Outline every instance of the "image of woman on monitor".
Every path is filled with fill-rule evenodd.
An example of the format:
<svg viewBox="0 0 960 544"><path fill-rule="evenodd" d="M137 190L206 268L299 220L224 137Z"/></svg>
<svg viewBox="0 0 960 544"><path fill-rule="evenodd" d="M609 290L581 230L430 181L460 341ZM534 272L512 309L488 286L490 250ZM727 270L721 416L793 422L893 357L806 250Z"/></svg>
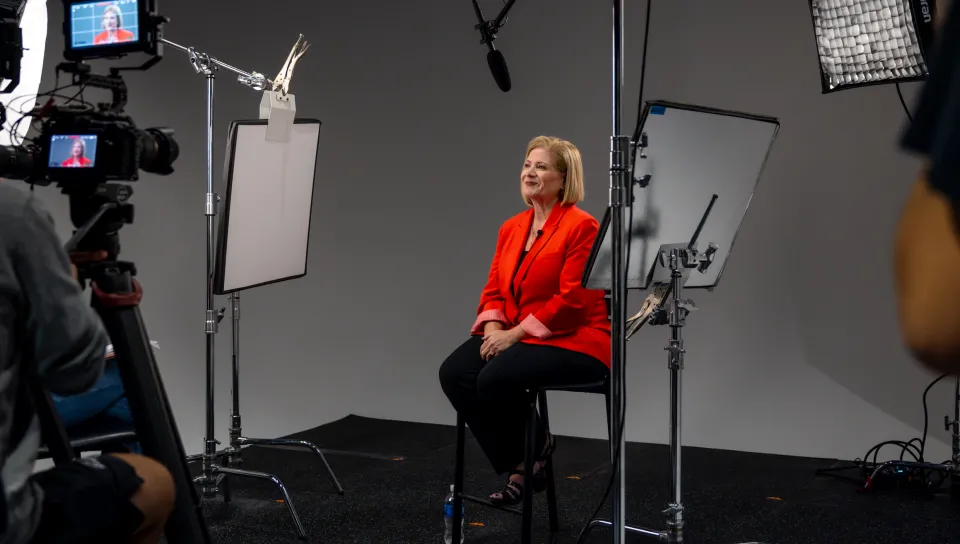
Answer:
<svg viewBox="0 0 960 544"><path fill-rule="evenodd" d="M94 38L94 45L102 45L132 41L135 39L134 33L128 30L123 29L123 17L120 8L116 5L108 5L104 10L101 23L104 30Z"/></svg>
<svg viewBox="0 0 960 544"><path fill-rule="evenodd" d="M92 167L92 161L86 157L86 144L82 138L73 139L70 156L60 164L63 167Z"/></svg>

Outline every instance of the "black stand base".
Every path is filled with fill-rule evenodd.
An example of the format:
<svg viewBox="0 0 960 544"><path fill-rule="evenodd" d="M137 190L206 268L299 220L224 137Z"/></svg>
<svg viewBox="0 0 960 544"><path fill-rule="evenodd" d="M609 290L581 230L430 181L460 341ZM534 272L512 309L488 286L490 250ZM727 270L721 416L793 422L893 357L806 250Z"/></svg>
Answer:
<svg viewBox="0 0 960 544"><path fill-rule="evenodd" d="M287 447L296 447L310 450L319 456L324 464L338 494L343 495L344 491L320 449L311 442L291 439L259 439L236 436L231 432L231 446L216 452L207 465L207 471L194 479L194 483L200 487L203 496L213 498L222 489L224 502L229 503L232 498L228 476L243 477L270 481L279 489L289 513L294 523L298 538L306 540L307 534L298 514L293 500L284 484L277 476L264 472L252 471L239 468L243 464L242 451L244 446ZM188 463L204 461L204 454L196 454L186 458Z"/></svg>

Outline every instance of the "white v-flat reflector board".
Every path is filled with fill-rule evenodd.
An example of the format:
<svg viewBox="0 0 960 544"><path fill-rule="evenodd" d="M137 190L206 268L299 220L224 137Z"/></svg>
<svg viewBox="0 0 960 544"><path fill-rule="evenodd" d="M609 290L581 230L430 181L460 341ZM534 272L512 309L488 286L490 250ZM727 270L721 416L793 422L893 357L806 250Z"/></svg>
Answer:
<svg viewBox="0 0 960 544"><path fill-rule="evenodd" d="M641 131L648 139L647 158L636 157L635 176L651 175L647 188L634 187L635 203L625 209L625 234L631 231L627 277L627 289L646 290L661 244L689 244L714 194L718 196L697 240L698 250L705 251L711 242L719 245L713 264L703 273L692 270L684 288L711 288L717 286L779 129L779 122L776 118L704 107L649 100L644 107ZM612 290L611 215L608 207L586 268L583 283L586 288ZM637 232L645 220L653 217L654 230L645 241Z"/></svg>
<svg viewBox="0 0 960 544"><path fill-rule="evenodd" d="M288 142L266 141L267 120L234 121L230 126L227 144L225 171L226 188L219 227L214 284L216 294L223 294L305 276L306 272L312 205L318 156L320 121L312 119L296 119Z"/></svg>

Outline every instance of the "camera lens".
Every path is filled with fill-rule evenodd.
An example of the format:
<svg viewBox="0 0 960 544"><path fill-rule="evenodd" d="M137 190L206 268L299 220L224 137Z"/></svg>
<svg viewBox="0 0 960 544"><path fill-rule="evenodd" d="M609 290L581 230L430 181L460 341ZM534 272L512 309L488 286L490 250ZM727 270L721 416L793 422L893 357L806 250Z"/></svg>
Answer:
<svg viewBox="0 0 960 544"><path fill-rule="evenodd" d="M179 147L174 137L174 130L167 127L152 127L141 132L142 148L139 167L146 172L162 175L170 175L173 171L173 164L179 156Z"/></svg>

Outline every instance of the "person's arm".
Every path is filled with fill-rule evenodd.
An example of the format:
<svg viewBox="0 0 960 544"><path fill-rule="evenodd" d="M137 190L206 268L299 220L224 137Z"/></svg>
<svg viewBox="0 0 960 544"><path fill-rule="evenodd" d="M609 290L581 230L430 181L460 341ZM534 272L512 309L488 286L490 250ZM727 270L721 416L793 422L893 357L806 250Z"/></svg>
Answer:
<svg viewBox="0 0 960 544"><path fill-rule="evenodd" d="M583 325L587 308L585 303L594 300L589 295L590 291L582 286L583 273L591 250L599 229L599 223L591 217L582 222L574 228L569 239L559 280L559 293L555 295L539 310L524 317L518 327L527 335L543 339L556 335L570 332Z"/></svg>
<svg viewBox="0 0 960 544"><path fill-rule="evenodd" d="M12 236L14 241L13 266L21 286L25 313L24 342L28 350L26 357L33 362L36 375L43 387L56 394L69 395L86 391L96 383L103 371L108 337L98 316L84 299L79 284L72 276L69 260L54 229L52 218L32 197L23 208L20 220L14 225L4 227L4 236Z"/></svg>
<svg viewBox="0 0 960 544"><path fill-rule="evenodd" d="M498 264L501 257L504 238L504 230L503 225L498 233L496 250L489 270L488 279L481 293L476 319L471 329L471 335L485 334L492 329L502 329L507 320L505 313L505 300L499 289L499 273Z"/></svg>
<svg viewBox="0 0 960 544"><path fill-rule="evenodd" d="M918 153L926 159L923 171L919 174L905 206L896 232L894 253L898 319L904 343L924 365L942 372L960 373L960 220L960 112L960 11L953 5L941 27L942 36L913 121L904 135L902 143L905 148Z"/></svg>

